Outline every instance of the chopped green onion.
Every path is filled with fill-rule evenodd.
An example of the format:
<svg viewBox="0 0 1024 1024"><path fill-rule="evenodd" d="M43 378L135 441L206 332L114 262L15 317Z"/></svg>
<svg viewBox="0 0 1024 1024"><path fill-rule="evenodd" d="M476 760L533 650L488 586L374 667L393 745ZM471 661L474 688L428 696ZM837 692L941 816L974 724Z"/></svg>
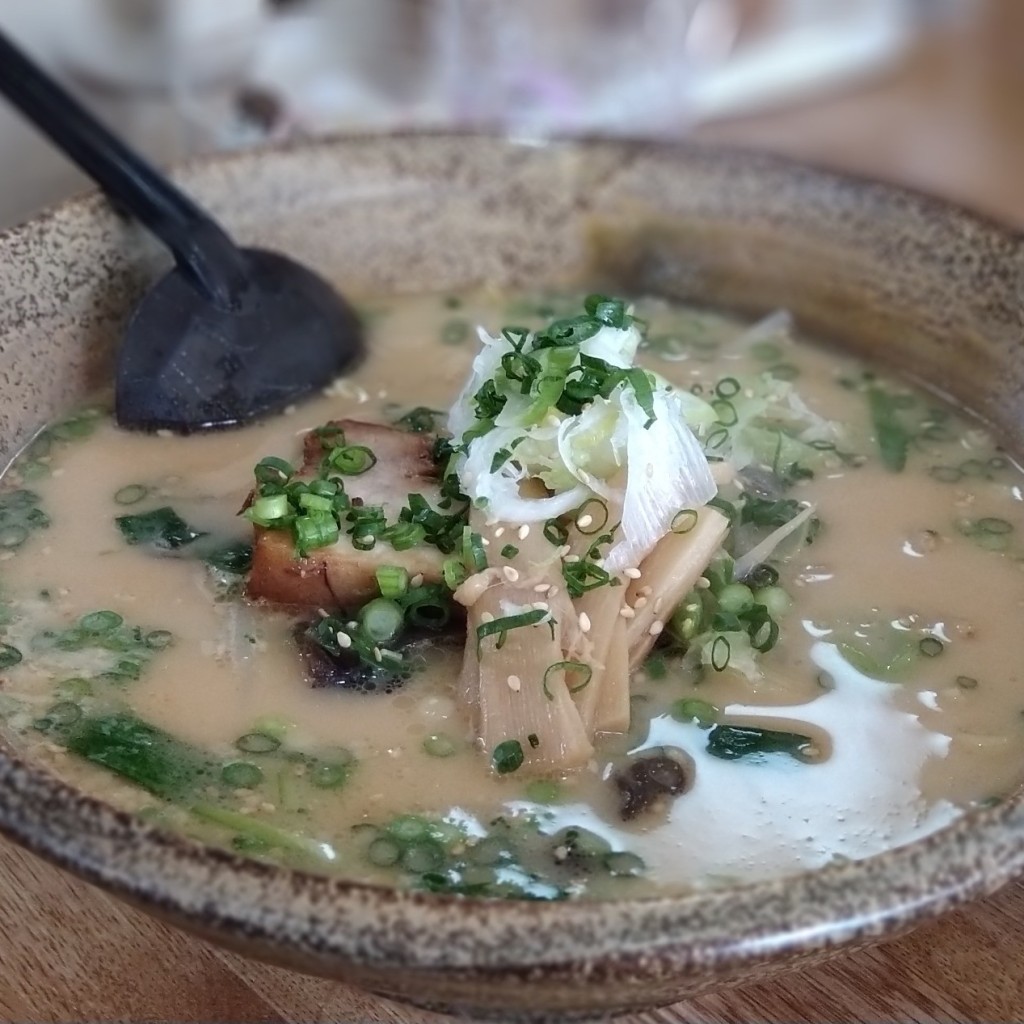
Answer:
<svg viewBox="0 0 1024 1024"><path fill-rule="evenodd" d="M124 621L122 616L112 611L104 610L87 614L80 618L78 624L79 628L88 634L99 634L108 633L122 625Z"/></svg>
<svg viewBox="0 0 1024 1024"><path fill-rule="evenodd" d="M349 759L345 760L326 761L316 760L308 767L306 776L311 785L320 789L337 789L347 781L350 774L352 761L350 754Z"/></svg>
<svg viewBox="0 0 1024 1024"><path fill-rule="evenodd" d="M549 679L552 673L562 671L567 675L571 673L583 678L572 686L568 686L568 679L566 679L568 691L571 694L581 691L590 683L593 672L592 667L584 662L573 660L563 660L549 665L545 671L542 683L543 694L551 701L554 697L549 687Z"/></svg>
<svg viewBox="0 0 1024 1024"><path fill-rule="evenodd" d="M221 777L224 783L234 789L251 789L257 787L263 780L263 770L252 762L230 762L221 769Z"/></svg>
<svg viewBox="0 0 1024 1024"><path fill-rule="evenodd" d="M4 643L0 643L0 670L6 669L14 666L22 661L23 655L19 649L9 644Z"/></svg>
<svg viewBox="0 0 1024 1024"><path fill-rule="evenodd" d="M717 671L724 671L727 667L729 663L731 654L731 644L727 637L721 635L716 637L712 644L711 651L711 663L713 668Z"/></svg>
<svg viewBox="0 0 1024 1024"><path fill-rule="evenodd" d="M260 754L271 753L279 749L281 745L281 740L274 736L258 732L253 732L242 735L235 742L235 747L243 752L248 753Z"/></svg>
<svg viewBox="0 0 1024 1024"><path fill-rule="evenodd" d="M543 529L543 535L553 546L560 547L564 545L568 539L568 529L556 519L550 519L545 522Z"/></svg>
<svg viewBox="0 0 1024 1024"><path fill-rule="evenodd" d="M378 586L382 597L392 599L403 596L407 592L409 585L409 573L404 567L392 565L379 566L375 573Z"/></svg>
<svg viewBox="0 0 1024 1024"><path fill-rule="evenodd" d="M446 414L442 411L423 406L417 406L394 421L394 425L410 432L421 433L433 433L437 430L436 420L444 418Z"/></svg>
<svg viewBox="0 0 1024 1024"><path fill-rule="evenodd" d="M719 714L719 709L712 704L704 700L693 698L686 698L674 702L671 706L670 711L671 717L681 722L695 722L701 729L708 729L716 724Z"/></svg>
<svg viewBox="0 0 1024 1024"><path fill-rule="evenodd" d="M378 643L385 643L394 640L401 631L404 623L403 609L394 601L381 597L370 601L361 608L359 615L360 623L370 638Z"/></svg>
<svg viewBox="0 0 1024 1024"><path fill-rule="evenodd" d="M930 658L936 657L942 654L944 650L944 644L937 638L932 636L928 636L921 639L918 645L921 654Z"/></svg>
<svg viewBox="0 0 1024 1024"><path fill-rule="evenodd" d="M670 527L671 531L676 534L685 534L690 532L696 525L698 521L698 514L696 510L690 508L683 509L676 513L671 522Z"/></svg>
<svg viewBox="0 0 1024 1024"><path fill-rule="evenodd" d="M646 865L642 858L636 854L629 851L617 851L606 855L603 862L606 871L613 877L636 877L643 874L646 869Z"/></svg>
<svg viewBox="0 0 1024 1024"><path fill-rule="evenodd" d="M492 763L496 771L500 774L507 774L515 771L523 765L524 755L521 743L516 739L501 741L494 749L492 756Z"/></svg>
<svg viewBox="0 0 1024 1024"><path fill-rule="evenodd" d="M144 636L144 643L147 648L156 650L163 649L171 645L174 639L173 633L167 630L158 629L151 631Z"/></svg>
<svg viewBox="0 0 1024 1024"><path fill-rule="evenodd" d="M519 553L519 548L512 544L507 544L502 547L500 554L503 558L511 560L515 558Z"/></svg>
<svg viewBox="0 0 1024 1024"><path fill-rule="evenodd" d="M455 754L457 750L457 746L455 742L451 737L444 733L435 733L426 737L423 742L423 749L430 756L442 758L451 756Z"/></svg>
<svg viewBox="0 0 1024 1024"><path fill-rule="evenodd" d="M388 867L397 863L401 856L402 852L401 846L393 840L385 836L378 836L369 845L366 855L371 864L381 867Z"/></svg>
<svg viewBox="0 0 1024 1024"><path fill-rule="evenodd" d="M715 385L715 394L720 399L728 400L738 395L741 390L741 386L738 380L732 377L724 377Z"/></svg>
<svg viewBox="0 0 1024 1024"><path fill-rule="evenodd" d="M288 517L292 514L287 495L282 493L257 497L243 515L256 525L268 528L280 527L286 525Z"/></svg>
<svg viewBox="0 0 1024 1024"><path fill-rule="evenodd" d="M966 675L958 675L955 681L957 686L965 690L975 689L978 685L978 681L975 677L971 677Z"/></svg>
<svg viewBox="0 0 1024 1024"><path fill-rule="evenodd" d="M144 499L149 493L149 488L143 485L137 484L131 484L123 487L114 493L114 499L115 503L124 506L135 504Z"/></svg>
<svg viewBox="0 0 1024 1024"><path fill-rule="evenodd" d="M221 572L239 575L246 573L251 569L253 554L253 545L247 542L239 542L226 545L211 552L205 558L206 563L213 568Z"/></svg>
<svg viewBox="0 0 1024 1024"><path fill-rule="evenodd" d="M449 558L444 560L442 567L442 573L444 581L450 590L454 591L468 578L469 573L461 559L455 558Z"/></svg>
<svg viewBox="0 0 1024 1024"><path fill-rule="evenodd" d="M586 536L596 535L604 529L609 520L609 510L606 502L600 498L593 497L587 499L578 507L573 515L574 524L578 532Z"/></svg>
<svg viewBox="0 0 1024 1024"><path fill-rule="evenodd" d="M498 635L497 647L501 648L504 643L505 634L510 630L538 624L548 618L549 612L543 609L533 609L520 613L498 618L482 623L477 627L477 638L478 646L487 636Z"/></svg>
<svg viewBox="0 0 1024 1024"><path fill-rule="evenodd" d="M16 549L22 545L28 537L29 531L23 526L13 524L0 528L0 548L10 550Z"/></svg>
<svg viewBox="0 0 1024 1024"><path fill-rule="evenodd" d="M332 448L326 457L327 464L333 469L340 473L347 475L360 475L370 470L377 462L376 456L369 447L361 445L348 445L348 446Z"/></svg>
<svg viewBox="0 0 1024 1024"><path fill-rule="evenodd" d="M402 865L406 870L418 874L434 871L441 867L446 859L446 854L443 846L434 839L422 839L409 844L402 852L401 861Z"/></svg>
<svg viewBox="0 0 1024 1024"><path fill-rule="evenodd" d="M463 530L463 560L467 568L473 572L479 572L486 568L488 563L481 536L466 526Z"/></svg>
<svg viewBox="0 0 1024 1024"><path fill-rule="evenodd" d="M292 525L295 537L296 549L301 556L305 556L309 551L334 544L340 538L340 528L333 513L311 512L305 515L296 517Z"/></svg>
<svg viewBox="0 0 1024 1024"><path fill-rule="evenodd" d="M420 523L399 522L383 531L382 536L396 551L407 550L422 543L426 537L426 530Z"/></svg>
<svg viewBox="0 0 1024 1024"><path fill-rule="evenodd" d="M254 468L254 475L257 483L261 485L270 483L277 484L287 483L295 474L295 469L284 459L273 456L268 456L260 460Z"/></svg>

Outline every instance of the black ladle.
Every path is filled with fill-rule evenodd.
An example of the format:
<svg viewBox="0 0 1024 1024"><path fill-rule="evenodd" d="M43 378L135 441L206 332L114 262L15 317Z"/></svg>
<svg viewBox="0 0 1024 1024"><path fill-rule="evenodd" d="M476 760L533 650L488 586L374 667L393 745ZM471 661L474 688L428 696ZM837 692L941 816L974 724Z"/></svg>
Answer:
<svg viewBox="0 0 1024 1024"><path fill-rule="evenodd" d="M332 381L363 354L363 335L358 316L333 288L310 270L278 253L237 247L214 219L96 120L80 104L0 32L0 92L106 191L111 200L159 238L173 254L177 265L149 289L132 315L121 343L116 368L115 404L117 421L124 427L149 431L167 429L182 433L236 425L281 409Z"/></svg>

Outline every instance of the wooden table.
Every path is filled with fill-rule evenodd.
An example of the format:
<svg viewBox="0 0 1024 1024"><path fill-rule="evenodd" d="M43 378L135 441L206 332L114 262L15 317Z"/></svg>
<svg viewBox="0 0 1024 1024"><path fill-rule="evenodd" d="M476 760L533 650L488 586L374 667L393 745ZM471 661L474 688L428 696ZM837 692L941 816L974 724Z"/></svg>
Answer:
<svg viewBox="0 0 1024 1024"><path fill-rule="evenodd" d="M443 1020L341 986L253 963L173 930L0 841L0 1020L9 1021L143 1020L265 1022L313 1021L426 1022ZM702 132L705 138L760 145L823 163L916 184L1024 224L1024 1L989 0L977 25L962 37L925 39L898 70L854 93L780 114L715 126ZM901 939L799 974L706 997L634 1018L633 1023L772 1021L1024 1021L1024 882Z"/></svg>

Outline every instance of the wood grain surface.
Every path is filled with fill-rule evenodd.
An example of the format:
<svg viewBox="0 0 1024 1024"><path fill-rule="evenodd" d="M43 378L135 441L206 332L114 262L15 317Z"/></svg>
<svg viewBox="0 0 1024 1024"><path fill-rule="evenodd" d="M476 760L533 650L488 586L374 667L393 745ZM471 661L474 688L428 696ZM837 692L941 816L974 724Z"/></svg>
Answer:
<svg viewBox="0 0 1024 1024"><path fill-rule="evenodd" d="M444 1018L394 1004L345 987L251 962L175 931L0 840L0 1021L81 1021L284 1022L323 1021L430 1024ZM774 115L713 126L700 133L709 139L758 145L839 167L919 185L1024 225L1024 0L985 0L976 26L959 35L926 37L897 70L854 92ZM666 1024L756 1021L929 1022L1024 1021L1024 882L899 939L813 969L636 1016L631 1024Z"/></svg>

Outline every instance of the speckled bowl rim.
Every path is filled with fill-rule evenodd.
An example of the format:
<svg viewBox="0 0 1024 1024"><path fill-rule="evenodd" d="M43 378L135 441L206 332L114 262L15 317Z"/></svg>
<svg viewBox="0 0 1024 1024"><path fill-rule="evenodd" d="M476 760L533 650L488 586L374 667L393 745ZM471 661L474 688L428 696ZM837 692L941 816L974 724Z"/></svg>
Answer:
<svg viewBox="0 0 1024 1024"><path fill-rule="evenodd" d="M30 850L104 888L174 919L195 922L206 933L232 934L323 959L404 969L518 969L568 963L599 980L606 962L667 979L681 973L710 972L834 948L897 933L981 895L992 893L1024 870L1024 791L1019 790L992 808L970 811L931 835L878 855L781 878L679 895L636 898L604 902L572 901L551 903L477 899L387 888L251 861L158 828L83 793L12 752L0 740L0 830ZM736 161L898 197L937 217L968 219L978 231L1024 250L1024 233L961 204L874 179L821 168L758 151L683 143L639 143L648 153L693 155L722 161L724 171ZM186 178L212 163L274 160L275 155L381 139L473 137L477 133L415 132L351 134L191 161L178 170ZM91 190L0 234L0 248L54 216L90 217L106 204ZM403 920L431 929L435 942L402 941ZM554 140L557 145L588 146L590 139Z"/></svg>

